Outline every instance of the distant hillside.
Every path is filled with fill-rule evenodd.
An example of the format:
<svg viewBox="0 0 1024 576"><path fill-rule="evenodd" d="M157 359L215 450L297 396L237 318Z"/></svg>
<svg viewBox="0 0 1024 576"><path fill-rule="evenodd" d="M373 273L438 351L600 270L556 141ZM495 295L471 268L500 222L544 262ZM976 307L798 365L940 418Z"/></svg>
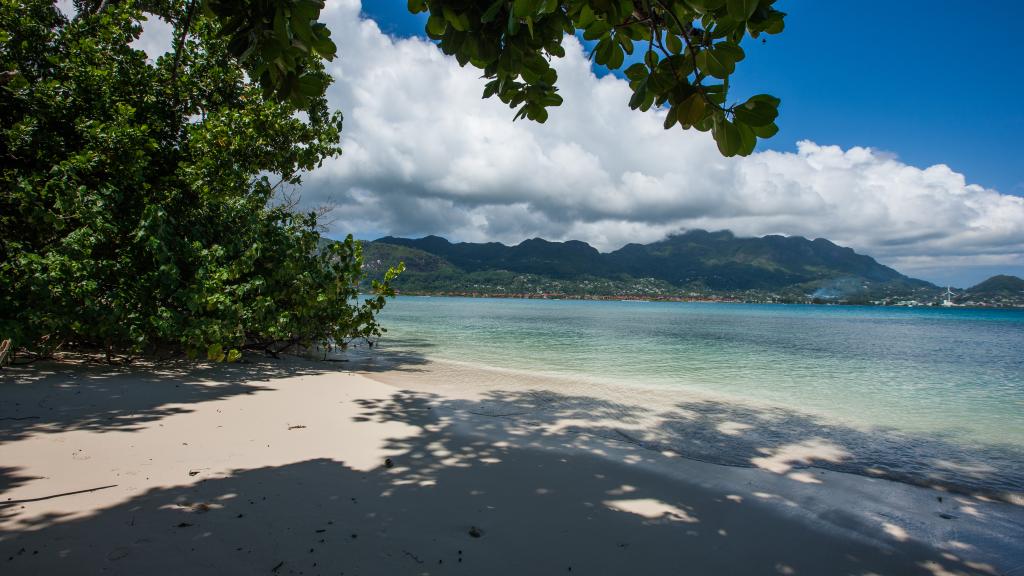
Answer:
<svg viewBox="0 0 1024 576"><path fill-rule="evenodd" d="M675 285L698 283L715 290L777 289L788 286L826 280L850 278L879 283L898 282L926 284L909 278L867 256L857 254L851 249L838 246L825 239L808 240L802 237L767 236L760 238L738 238L728 231L710 233L699 230L669 237L665 240L646 245L630 244L606 256L613 266L633 276L647 276L663 279Z"/></svg>
<svg viewBox="0 0 1024 576"><path fill-rule="evenodd" d="M551 242L538 238L527 240L513 247L498 243L452 243L438 236L429 236L419 239L394 238L389 236L376 240L372 244L387 244L413 248L442 257L455 266L467 272L490 270L500 270L549 276L555 278L572 278L583 275L604 276L611 272L607 265L605 256L586 243L581 241Z"/></svg>
<svg viewBox="0 0 1024 576"><path fill-rule="evenodd" d="M972 287L967 290L967 295L972 298L978 298L989 299L998 297L1017 298L1024 296L1024 279L1015 276L1005 275L996 275Z"/></svg>
<svg viewBox="0 0 1024 576"><path fill-rule="evenodd" d="M697 290L723 292L745 291L784 292L801 296L811 294L826 299L862 299L923 292L934 294L935 285L907 277L867 256L823 239L810 240L800 237L767 236L760 238L740 238L727 231L715 232L695 230L649 244L630 244L611 253L602 253L582 241L552 242L537 238L512 246L495 243L452 243L435 235L417 239L387 237L363 244L367 269L372 275L381 274L387 267L403 260L408 269L397 284L400 290L423 292L460 291L500 294L507 293L545 292L584 295L665 295Z"/></svg>

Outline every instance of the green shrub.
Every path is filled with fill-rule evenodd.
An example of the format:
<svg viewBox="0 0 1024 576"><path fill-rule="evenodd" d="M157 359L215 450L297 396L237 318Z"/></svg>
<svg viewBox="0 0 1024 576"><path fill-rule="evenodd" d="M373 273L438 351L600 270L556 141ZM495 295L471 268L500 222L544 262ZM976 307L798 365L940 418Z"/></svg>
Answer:
<svg viewBox="0 0 1024 576"><path fill-rule="evenodd" d="M215 20L201 14L182 19L185 2L163 2L168 20L189 23L189 36L177 49L153 62L129 44L139 35L142 14L133 2L111 3L97 14L82 14L69 20L47 0L1 1L0 15L0 337L10 336L21 350L44 355L59 349L80 348L129 355L182 352L215 360L236 360L242 348L337 342L381 334L375 316L386 300L394 272L374 286L374 296L358 302L362 249L352 238L320 248L317 215L296 213L274 200L281 187L300 184L301 175L340 151L341 115L329 112L322 90L330 80L316 60L310 73L318 74L323 85L300 104L267 98L229 52Z"/></svg>

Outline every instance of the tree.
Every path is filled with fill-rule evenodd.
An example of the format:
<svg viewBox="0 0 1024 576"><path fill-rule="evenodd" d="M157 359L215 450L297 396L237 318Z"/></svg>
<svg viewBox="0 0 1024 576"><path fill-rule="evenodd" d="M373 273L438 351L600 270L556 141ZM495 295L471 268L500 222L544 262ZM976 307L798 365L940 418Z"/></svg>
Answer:
<svg viewBox="0 0 1024 576"><path fill-rule="evenodd" d="M461 66L471 65L482 70L487 82L483 97L496 96L517 111L514 117L543 122L548 118L548 108L563 103L557 92L557 75L549 60L564 56L563 38L581 32L584 39L596 42L591 55L597 64L614 70L623 67L629 54L644 55L624 71L634 93L628 106L646 111L653 107L666 108L665 129L677 126L711 132L722 155L750 155L759 139L775 135L779 99L762 93L737 104L728 102L729 79L746 54L740 44L746 38L783 32L785 14L773 8L775 0L407 0L410 12L430 12L425 31L445 53L454 56ZM241 60L250 62L265 90L282 98L302 97L301 86L316 81L307 77L309 61L333 58L337 50L325 25L316 21L323 3L317 0L206 0L205 7L222 20L232 53Z"/></svg>
<svg viewBox="0 0 1024 576"><path fill-rule="evenodd" d="M306 62L303 74L318 78L317 91L305 83L298 98L268 100L232 54L218 20L190 12L190 2L167 0L146 5L177 25L177 49L151 63L129 44L140 35L143 13L134 1L112 3L68 20L48 0L2 1L0 15L0 334L13 336L15 345L42 355L67 346L105 350L109 356L182 351L216 360L235 360L246 346L276 351L291 344L344 343L353 338L381 335L375 316L393 292L389 284L396 270L374 285L375 297L357 303L362 261L360 245L351 238L321 247L316 214L299 214L273 201L280 187L301 183L301 175L337 153L342 116L328 111L323 89L330 81L317 59Z"/></svg>

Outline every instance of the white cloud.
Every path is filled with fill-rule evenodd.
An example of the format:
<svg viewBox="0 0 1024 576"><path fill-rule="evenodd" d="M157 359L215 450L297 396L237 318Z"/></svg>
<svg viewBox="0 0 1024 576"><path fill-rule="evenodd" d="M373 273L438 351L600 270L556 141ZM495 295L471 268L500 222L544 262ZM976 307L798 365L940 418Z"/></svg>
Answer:
<svg viewBox="0 0 1024 576"><path fill-rule="evenodd" d="M803 140L793 153L766 151L741 159L721 158L708 134L662 129L662 114L634 112L627 107L629 89L621 79L593 76L588 60L575 39L567 39L567 57L556 62L564 103L544 125L510 121L514 113L496 99L481 100L483 82L475 68L462 68L426 40L389 38L373 21L359 19L360 0L331 1L323 15L340 47L340 58L327 66L337 80L328 93L333 106L345 112L344 154L305 179L304 202L314 205L331 199L339 204L332 233L370 237L384 233L403 235L440 234L456 240L517 242L536 235L552 240L581 239L607 251L629 242L649 242L688 228L731 229L739 235L784 234L826 238L871 255L907 273L938 281L973 282L994 270L1024 271L1024 199L966 183L964 177L942 164L922 169L904 164L890 154L858 146L847 150ZM150 47L150 23L140 43Z"/></svg>
<svg viewBox="0 0 1024 576"><path fill-rule="evenodd" d="M143 33L131 44L133 48L145 51L150 60L155 61L161 56L173 49L173 35L174 29L172 24L152 14L146 14L146 20L143 24Z"/></svg>

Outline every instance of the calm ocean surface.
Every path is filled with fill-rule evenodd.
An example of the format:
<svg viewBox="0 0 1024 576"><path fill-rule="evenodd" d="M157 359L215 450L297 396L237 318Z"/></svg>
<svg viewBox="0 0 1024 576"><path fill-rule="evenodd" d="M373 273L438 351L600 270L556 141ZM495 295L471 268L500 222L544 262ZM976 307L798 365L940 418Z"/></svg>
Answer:
<svg viewBox="0 0 1024 576"><path fill-rule="evenodd" d="M409 350L436 359L550 375L556 388L559 375L621 387L624 396L648 392L662 398L674 391L704 394L717 399L716 414L732 399L753 406L769 406L790 417L774 420L769 435L747 440L752 444L801 440L809 436L832 439L853 454L832 467L857 472L870 468L891 471L892 475L923 482L932 477L973 488L1020 492L1024 483L1024 311L1002 310L535 300L399 297L387 305L381 320L388 330L381 348ZM718 444L705 455L692 439L706 431L680 429L680 453L730 463Z"/></svg>

